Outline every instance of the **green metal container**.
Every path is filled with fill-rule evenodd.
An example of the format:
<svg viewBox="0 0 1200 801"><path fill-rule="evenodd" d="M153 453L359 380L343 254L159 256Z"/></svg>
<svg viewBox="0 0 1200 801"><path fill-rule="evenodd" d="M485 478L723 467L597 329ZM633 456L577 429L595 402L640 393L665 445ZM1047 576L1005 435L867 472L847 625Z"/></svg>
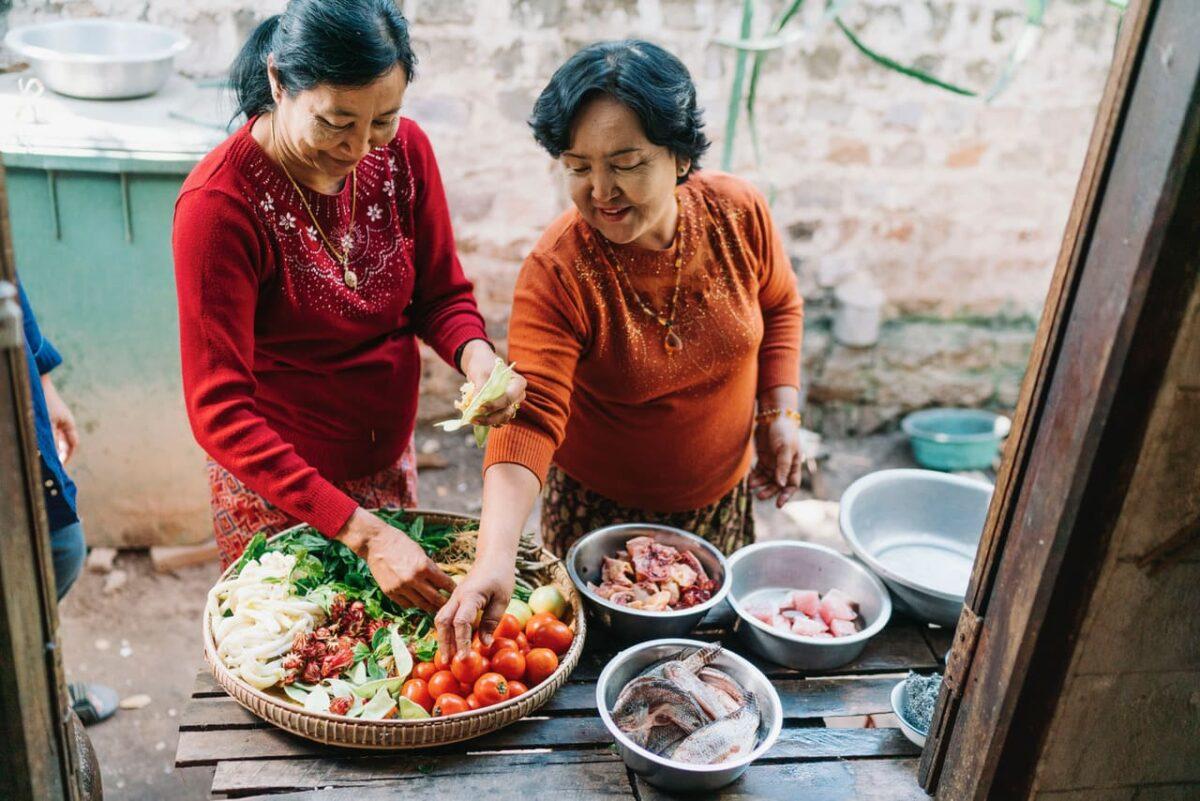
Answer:
<svg viewBox="0 0 1200 801"><path fill-rule="evenodd" d="M4 162L16 267L45 331L64 356L64 364L53 373L54 381L76 416L81 440L77 456L67 467L79 486L80 509L91 544L130 546L195 542L212 535L203 455L191 435L182 400L171 234L174 202L184 178L203 154L225 136L223 131L173 118L171 110L186 104L190 89L175 79L160 96L134 101L80 101L46 95L34 102L15 93L10 75L0 80L0 115L11 114L19 123L0 137L0 157Z"/></svg>
<svg viewBox="0 0 1200 801"><path fill-rule="evenodd" d="M943 471L982 470L991 467L998 455L1000 444L1009 432L1011 425L1009 418L986 410L954 408L935 408L909 414L902 420L902 428L909 438L915 460L923 467Z"/></svg>

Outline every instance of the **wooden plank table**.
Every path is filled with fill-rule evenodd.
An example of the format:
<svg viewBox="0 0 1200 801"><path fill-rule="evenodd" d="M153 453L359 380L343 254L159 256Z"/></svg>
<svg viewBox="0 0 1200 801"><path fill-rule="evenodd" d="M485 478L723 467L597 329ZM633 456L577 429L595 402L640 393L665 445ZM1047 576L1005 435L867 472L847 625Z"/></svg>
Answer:
<svg viewBox="0 0 1200 801"><path fill-rule="evenodd" d="M354 801L401 798L444 799L554 798L589 799L613 798L643 801L669 797L626 769L595 709L595 683L602 667L619 647L593 630L579 664L566 685L538 713L494 733L462 743L416 751L380 752L355 751L316 744L278 729L251 715L225 694L206 669L201 670L181 722L176 767L215 766L212 794L216 798L320 799ZM730 612L727 606L706 618L693 636L697 639L722 642L749 658L773 680L782 701L786 721L776 745L736 782L714 796L723 799L779 799L789 801L926 801L916 782L917 750L896 728L844 728L827 726L827 719L890 713L890 689L909 670L940 671L949 633L897 617L871 641L859 659L837 670L805 674L751 656L729 632Z"/></svg>

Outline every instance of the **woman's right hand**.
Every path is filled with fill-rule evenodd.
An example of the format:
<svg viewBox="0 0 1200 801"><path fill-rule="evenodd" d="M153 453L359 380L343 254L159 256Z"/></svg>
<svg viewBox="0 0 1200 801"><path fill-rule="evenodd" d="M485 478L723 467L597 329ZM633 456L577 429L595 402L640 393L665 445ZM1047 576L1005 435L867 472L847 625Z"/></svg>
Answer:
<svg viewBox="0 0 1200 801"><path fill-rule="evenodd" d="M425 553L421 547L405 534L363 509L359 507L335 537L367 562L369 569L385 595L403 607L417 607L434 614L455 589L456 584Z"/></svg>

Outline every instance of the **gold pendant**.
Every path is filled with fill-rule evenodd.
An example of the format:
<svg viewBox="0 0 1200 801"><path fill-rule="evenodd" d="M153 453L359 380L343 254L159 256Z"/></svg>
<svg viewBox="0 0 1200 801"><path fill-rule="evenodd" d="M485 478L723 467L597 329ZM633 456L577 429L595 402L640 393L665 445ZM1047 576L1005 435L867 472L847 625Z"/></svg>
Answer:
<svg viewBox="0 0 1200 801"><path fill-rule="evenodd" d="M667 333L664 339L664 348L668 354L673 354L678 351L683 347L683 341L672 329L668 329Z"/></svg>
<svg viewBox="0 0 1200 801"><path fill-rule="evenodd" d="M348 268L344 268L344 272L343 279L346 286L351 289L357 289L358 281L356 273Z"/></svg>

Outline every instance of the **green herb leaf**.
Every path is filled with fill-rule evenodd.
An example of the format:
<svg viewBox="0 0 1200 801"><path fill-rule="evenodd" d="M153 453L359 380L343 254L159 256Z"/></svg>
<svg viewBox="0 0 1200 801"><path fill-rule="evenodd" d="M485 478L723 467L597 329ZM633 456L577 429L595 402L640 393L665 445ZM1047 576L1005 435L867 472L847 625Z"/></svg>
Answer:
<svg viewBox="0 0 1200 801"><path fill-rule="evenodd" d="M260 531L253 536L235 565L233 575L239 575L244 566L250 561L259 559L267 549L267 538L265 533Z"/></svg>
<svg viewBox="0 0 1200 801"><path fill-rule="evenodd" d="M371 656L371 649L367 647L364 643L357 643L353 650L353 663L357 663Z"/></svg>

